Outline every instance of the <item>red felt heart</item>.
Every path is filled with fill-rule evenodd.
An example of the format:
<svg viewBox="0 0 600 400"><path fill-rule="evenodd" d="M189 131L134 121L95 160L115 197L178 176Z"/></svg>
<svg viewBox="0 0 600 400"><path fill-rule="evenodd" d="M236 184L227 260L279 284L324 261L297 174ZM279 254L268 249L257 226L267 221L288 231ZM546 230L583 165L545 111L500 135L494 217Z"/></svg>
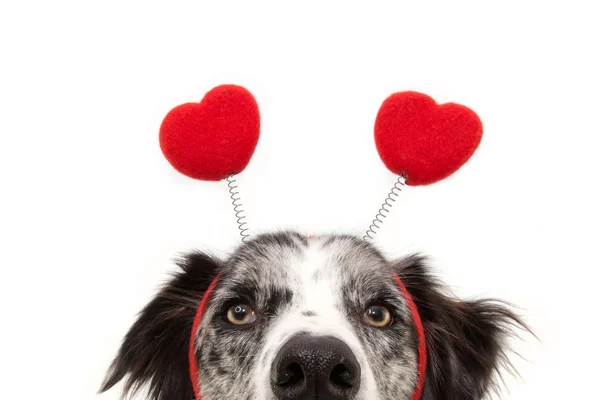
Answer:
<svg viewBox="0 0 600 400"><path fill-rule="evenodd" d="M472 156L481 141L483 130L482 124L477 114L465 106L453 103L439 105L427 95L411 91L395 93L386 99L379 110L375 124L375 140L377 149L384 164L395 174L405 176L407 184L414 186L431 184L443 179L455 172Z"/></svg>
<svg viewBox="0 0 600 400"><path fill-rule="evenodd" d="M159 138L161 150L168 161L177 171L191 178L212 181L219 181L230 175L242 172L248 164L258 143L260 127L260 117L257 104L251 93L243 87L232 85L221 85L209 91L199 103L186 103L172 109L165 117L160 128Z"/></svg>

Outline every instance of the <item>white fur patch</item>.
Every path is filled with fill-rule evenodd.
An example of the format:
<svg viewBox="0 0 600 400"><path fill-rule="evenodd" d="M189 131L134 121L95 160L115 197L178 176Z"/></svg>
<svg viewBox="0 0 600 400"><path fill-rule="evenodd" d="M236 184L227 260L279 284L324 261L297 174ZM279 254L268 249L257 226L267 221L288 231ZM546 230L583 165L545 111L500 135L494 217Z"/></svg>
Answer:
<svg viewBox="0 0 600 400"><path fill-rule="evenodd" d="M307 333L317 336L332 336L345 342L354 353L361 367L361 388L356 399L367 400L379 400L375 379L362 346L351 324L343 315L343 304L341 281L332 248L323 248L323 239L309 239L309 244L300 255L294 255L289 261L286 286L294 292L293 302L277 316L268 335L255 372L257 387L257 399L270 398L271 393L269 376L271 365L279 350L289 339L300 333ZM304 311L314 315L304 316Z"/></svg>

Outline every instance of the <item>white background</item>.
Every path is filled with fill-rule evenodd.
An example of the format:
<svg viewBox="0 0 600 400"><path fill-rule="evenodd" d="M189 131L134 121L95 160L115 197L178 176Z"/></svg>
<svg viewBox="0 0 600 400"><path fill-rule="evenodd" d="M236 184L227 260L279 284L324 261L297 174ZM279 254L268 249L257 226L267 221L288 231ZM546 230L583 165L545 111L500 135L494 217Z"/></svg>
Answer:
<svg viewBox="0 0 600 400"><path fill-rule="evenodd" d="M219 84L234 83L247 87L256 97L262 113L262 134L255 156L239 180L250 224L254 232L293 227L308 233L333 231L363 234L395 178L378 159L371 133L377 109L387 95L400 90L424 91L440 102L455 101L473 108L484 122L484 140L472 160L450 179L428 187L411 189L402 195L376 241L392 257L419 250L431 255L437 271L462 296L498 296L518 305L541 341L529 337L515 344L525 359L513 358L522 378L509 378L501 399L592 398L596 395L598 349L596 323L599 220L598 207L599 63L600 13L592 1L517 1L495 2L349 2L216 2L211 6L197 2L51 1L2 3L0 7L0 212L1 398L93 399L120 341L139 310L173 269L171 258L194 247L228 254L239 242L225 184L196 182L178 175L162 157L156 137L163 115L179 103L200 100L206 91ZM118 388L98 398L118 399Z"/></svg>

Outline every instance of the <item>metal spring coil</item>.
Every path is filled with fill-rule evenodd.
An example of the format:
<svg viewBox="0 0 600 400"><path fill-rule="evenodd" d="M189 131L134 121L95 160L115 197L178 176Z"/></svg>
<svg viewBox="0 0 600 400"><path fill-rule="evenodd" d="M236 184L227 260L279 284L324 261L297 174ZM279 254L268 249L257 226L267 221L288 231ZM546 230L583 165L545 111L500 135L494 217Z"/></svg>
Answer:
<svg viewBox="0 0 600 400"><path fill-rule="evenodd" d="M243 215L244 211L242 208L241 198L239 195L239 191L236 190L238 187L236 182L235 175L230 175L225 179L227 180L230 196L232 202L233 208L242 240L245 244L250 236L247 226L247 222L245 221L246 217Z"/></svg>
<svg viewBox="0 0 600 400"><path fill-rule="evenodd" d="M406 178L402 175L398 177L398 178L385 200L375 217L372 221L370 225L363 238L365 240L374 239L374 236L380 228L384 221L383 219L386 218L390 211L394 203L405 185Z"/></svg>

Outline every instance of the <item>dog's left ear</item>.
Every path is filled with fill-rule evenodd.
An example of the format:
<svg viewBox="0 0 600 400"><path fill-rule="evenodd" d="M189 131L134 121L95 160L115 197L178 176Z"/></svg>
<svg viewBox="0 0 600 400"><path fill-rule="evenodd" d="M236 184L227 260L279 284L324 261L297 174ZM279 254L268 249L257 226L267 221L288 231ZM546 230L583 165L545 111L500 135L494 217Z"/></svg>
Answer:
<svg viewBox="0 0 600 400"><path fill-rule="evenodd" d="M428 270L423 258L418 256L412 256L396 263L395 270L413 299L422 321L427 345L427 368L422 400L480 400L496 385L495 376L503 367L512 368L508 356L507 340L519 327L529 331L525 324L506 306L495 300L462 301L449 294L447 289Z"/></svg>
<svg viewBox="0 0 600 400"><path fill-rule="evenodd" d="M100 392L108 390L127 376L124 389L125 394L133 394L144 386L148 386L149 400L191 399L195 398L190 378L188 355L191 333L196 312L203 295L216 275L221 265L221 261L201 253L192 253L177 263L181 268L146 307L140 313L137 320L127 334L118 353L109 370Z"/></svg>

